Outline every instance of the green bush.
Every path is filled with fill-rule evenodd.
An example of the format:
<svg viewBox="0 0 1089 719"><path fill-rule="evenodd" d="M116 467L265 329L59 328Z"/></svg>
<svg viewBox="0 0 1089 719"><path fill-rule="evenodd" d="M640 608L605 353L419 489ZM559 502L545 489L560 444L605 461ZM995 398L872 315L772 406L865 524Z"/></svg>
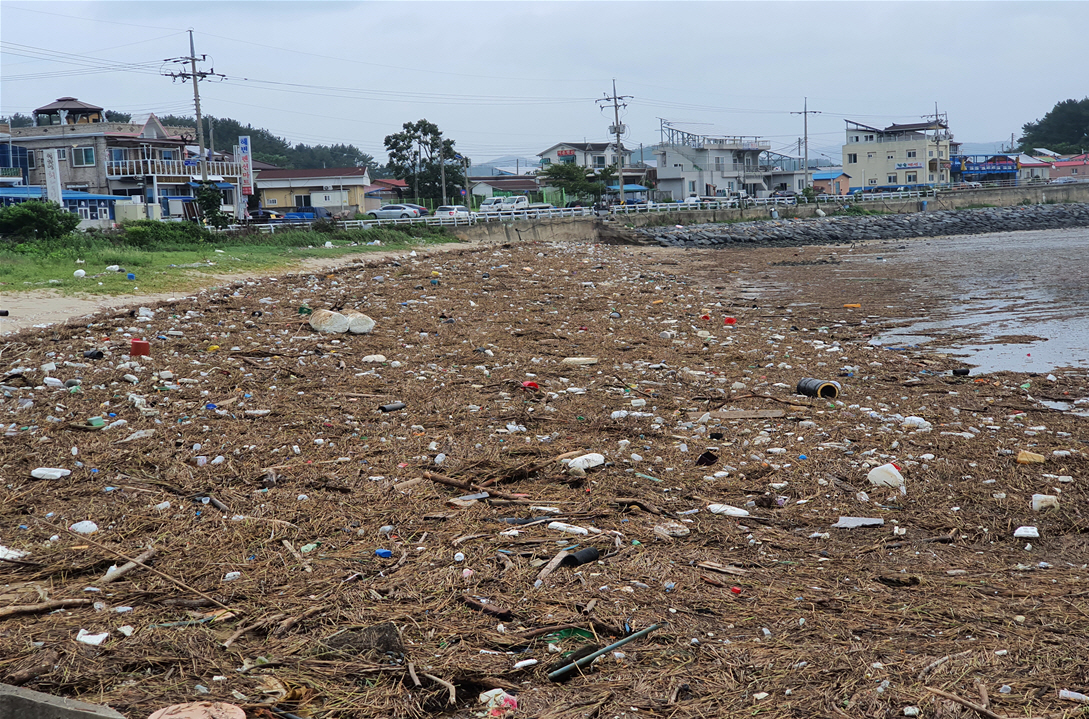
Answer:
<svg viewBox="0 0 1089 719"><path fill-rule="evenodd" d="M119 235L115 236L115 244L121 244L144 249L190 248L215 241L216 237L211 231L193 222L164 222L153 220L139 220L131 222L123 223Z"/></svg>
<svg viewBox="0 0 1089 719"><path fill-rule="evenodd" d="M80 222L79 216L60 208L57 204L51 202L30 201L0 208L0 235L12 242L20 239L45 240L64 237L76 229Z"/></svg>

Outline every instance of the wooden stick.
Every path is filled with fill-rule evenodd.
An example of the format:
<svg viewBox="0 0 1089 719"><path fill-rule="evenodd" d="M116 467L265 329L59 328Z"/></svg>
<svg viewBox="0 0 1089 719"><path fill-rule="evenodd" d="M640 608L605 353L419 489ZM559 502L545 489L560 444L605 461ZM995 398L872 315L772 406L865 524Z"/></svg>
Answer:
<svg viewBox="0 0 1089 719"><path fill-rule="evenodd" d="M222 646L228 649L235 641L248 632L258 629L284 617L285 615L281 613L258 621L240 628L225 641Z"/></svg>
<svg viewBox="0 0 1089 719"><path fill-rule="evenodd" d="M973 650L967 650L962 652L945 656L938 659L928 665L921 670L917 678L917 679L922 680L929 674L945 663L953 659L962 657L971 654Z"/></svg>
<svg viewBox="0 0 1089 719"><path fill-rule="evenodd" d="M47 526L65 531L81 541L87 542L105 551L110 552L129 562L133 562L143 567L182 588L206 599L226 610L231 611L229 607L210 596L186 584L159 570L137 561L118 551L105 546L86 536L77 533L67 528L39 519L38 521Z"/></svg>
<svg viewBox="0 0 1089 719"><path fill-rule="evenodd" d="M303 567L305 572L312 573L313 569L307 560L297 551L289 540L283 538L282 544L294 557Z"/></svg>
<svg viewBox="0 0 1089 719"><path fill-rule="evenodd" d="M278 625L270 634L270 636L277 637L285 633L294 626L300 622L327 609L329 604L313 607L294 617L289 617Z"/></svg>
<svg viewBox="0 0 1089 719"><path fill-rule="evenodd" d="M982 706L978 705L952 694L936 689L929 687L925 687L927 691L953 702L961 705L974 711L981 716L990 719L1009 719L1006 717L996 713Z"/></svg>
<svg viewBox="0 0 1089 719"><path fill-rule="evenodd" d="M83 606L93 604L91 599L78 598L80 599L70 599L52 600L30 605L18 605L0 608L0 619L4 619L11 616L22 614L46 612L58 609L76 606Z"/></svg>
<svg viewBox="0 0 1089 719"><path fill-rule="evenodd" d="M462 482L444 475L431 472L424 472L424 477L438 483L469 491L473 490L486 492L492 497L518 502L522 502L527 501L522 498L468 482Z"/></svg>
<svg viewBox="0 0 1089 719"><path fill-rule="evenodd" d="M448 704L456 704L456 690L454 685L433 675L425 673L423 676L447 688L449 695Z"/></svg>
<svg viewBox="0 0 1089 719"><path fill-rule="evenodd" d="M416 687L420 687L421 684L416 674L414 665L411 661L407 665L407 670L411 679Z"/></svg>
<svg viewBox="0 0 1089 719"><path fill-rule="evenodd" d="M116 581L154 557L157 551L154 547L150 547L141 554L132 562L128 562L115 570L106 574L95 583L99 585L106 584Z"/></svg>

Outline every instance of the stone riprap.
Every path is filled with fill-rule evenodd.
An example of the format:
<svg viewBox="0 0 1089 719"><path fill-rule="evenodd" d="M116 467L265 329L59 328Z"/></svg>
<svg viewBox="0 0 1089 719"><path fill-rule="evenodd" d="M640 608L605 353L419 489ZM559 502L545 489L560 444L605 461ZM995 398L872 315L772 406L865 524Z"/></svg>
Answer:
<svg viewBox="0 0 1089 719"><path fill-rule="evenodd" d="M1089 226L1089 204L1058 204L972 209L889 215L841 216L805 219L762 220L749 222L701 224L682 227L654 227L634 228L630 230L649 244L659 244L663 246L709 246L755 243L768 246L793 246L809 244L835 244L873 240L909 238Z"/></svg>

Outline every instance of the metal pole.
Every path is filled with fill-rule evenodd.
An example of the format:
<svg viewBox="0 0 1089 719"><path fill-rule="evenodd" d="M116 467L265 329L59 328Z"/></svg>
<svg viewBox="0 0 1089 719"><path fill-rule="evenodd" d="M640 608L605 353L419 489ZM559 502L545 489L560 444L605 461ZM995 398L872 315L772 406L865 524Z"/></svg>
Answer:
<svg viewBox="0 0 1089 719"><path fill-rule="evenodd" d="M205 154L205 146L198 85L198 75L196 67L196 60L193 36L193 30L189 30L190 46L191 77L193 84L196 122L198 139L198 147L200 155L200 163L202 182L208 182L208 175L207 160Z"/></svg>
<svg viewBox="0 0 1089 719"><path fill-rule="evenodd" d="M626 204L624 192L623 163L623 154L621 150L621 128L619 120L619 105L617 96L615 79L613 79L613 95L616 141L616 145L618 176L618 192L620 204Z"/></svg>
<svg viewBox="0 0 1089 719"><path fill-rule="evenodd" d="M804 185L803 189L808 188L810 184L809 175L808 156L808 121L807 96L804 100L803 111L803 115L804 119L803 123L804 129L805 147L804 164L805 162L804 173Z"/></svg>
<svg viewBox="0 0 1089 719"><path fill-rule="evenodd" d="M440 147L440 170L442 189L443 206L447 204L447 190L445 174L445 162L444 147Z"/></svg>

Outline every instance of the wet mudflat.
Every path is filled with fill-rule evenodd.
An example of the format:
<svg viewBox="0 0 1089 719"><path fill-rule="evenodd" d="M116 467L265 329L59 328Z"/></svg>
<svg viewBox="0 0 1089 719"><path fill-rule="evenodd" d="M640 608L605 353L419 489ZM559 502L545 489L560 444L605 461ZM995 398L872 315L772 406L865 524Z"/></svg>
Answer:
<svg viewBox="0 0 1089 719"><path fill-rule="evenodd" d="M193 296L19 334L0 344L4 437L0 447L0 539L4 552L0 605L31 608L0 619L0 679L112 706L134 719L172 703L210 698L243 706L251 717L469 717L485 710L480 692L502 688L519 704L510 717L894 716L916 706L924 717L974 715L931 689L979 703L1004 716L1058 716L1075 708L1058 691L1084 691L1089 668L1086 546L1086 419L1041 404L1089 405L1086 369L1066 360L1038 376L1021 370L951 376L962 361L925 346L871 344L916 321L947 319L946 309L994 289L981 279L968 288L944 274L943 239L818 248L683 250L544 243L391 259L308 276L234 282ZM549 667L572 652L605 645L658 623L664 625L558 684L548 681ZM358 309L378 322L371 335L318 335L299 310ZM793 393L803 376L837 380L843 394L822 400ZM905 490L870 483L868 472L891 461L900 466ZM104 583L109 566L152 551L145 564ZM564 561L561 554L591 548L600 556L584 565ZM150 339L150 357L129 357L132 338ZM39 467L69 470L57 480L32 476ZM69 532L78 521L95 523L89 536ZM55 388L47 379L81 381L78 389ZM912 252L935 253L931 262L910 262ZM953 325L943 339L969 335ZM1040 334L1012 326L1001 333Z"/></svg>

